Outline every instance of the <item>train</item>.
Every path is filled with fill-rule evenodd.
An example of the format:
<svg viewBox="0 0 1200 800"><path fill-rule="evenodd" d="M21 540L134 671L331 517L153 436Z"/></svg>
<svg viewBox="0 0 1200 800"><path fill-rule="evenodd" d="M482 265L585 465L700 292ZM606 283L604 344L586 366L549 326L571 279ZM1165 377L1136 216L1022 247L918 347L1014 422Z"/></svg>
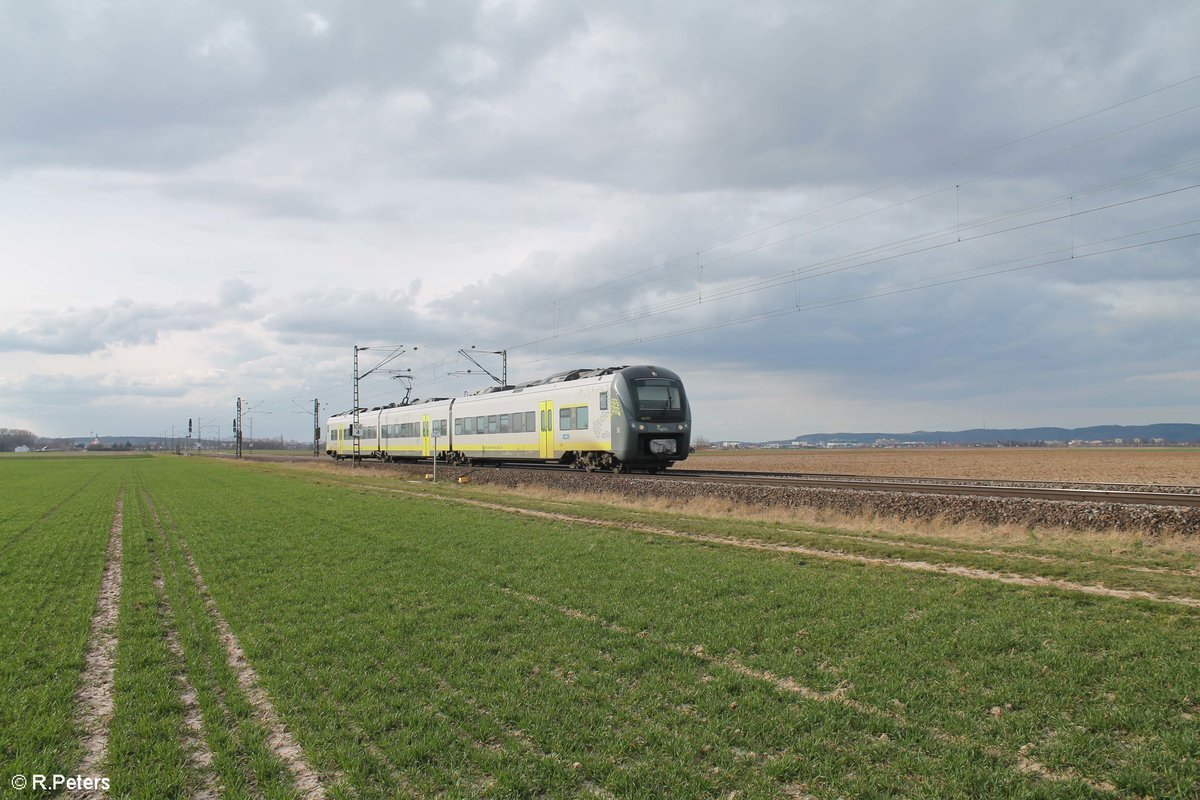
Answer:
<svg viewBox="0 0 1200 800"><path fill-rule="evenodd" d="M450 464L515 462L564 464L589 471L659 471L687 458L691 448L691 410L682 380L676 373L655 365L571 369L519 385L494 387L458 398L435 398L358 410L356 423L354 410L328 417L326 427L326 455L338 460L353 458L395 461L436 458Z"/></svg>

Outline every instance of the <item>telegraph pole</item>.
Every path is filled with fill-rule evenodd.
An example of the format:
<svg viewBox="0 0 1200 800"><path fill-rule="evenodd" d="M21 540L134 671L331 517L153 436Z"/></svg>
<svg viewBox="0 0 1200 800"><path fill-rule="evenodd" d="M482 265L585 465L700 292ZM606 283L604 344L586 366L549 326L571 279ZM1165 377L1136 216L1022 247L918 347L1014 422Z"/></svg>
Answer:
<svg viewBox="0 0 1200 800"><path fill-rule="evenodd" d="M235 431L235 457L240 459L242 456L243 432L242 423L242 399L237 397L236 416L234 421Z"/></svg>
<svg viewBox="0 0 1200 800"><path fill-rule="evenodd" d="M319 418L319 400L314 398L313 416L314 414L314 429L313 456L319 456L319 450L321 438L321 428Z"/></svg>
<svg viewBox="0 0 1200 800"><path fill-rule="evenodd" d="M359 352L368 348L354 345L353 372L353 417L351 431L353 439L352 458L352 468L357 466L360 459L361 440L360 442L361 433L359 399Z"/></svg>
<svg viewBox="0 0 1200 800"><path fill-rule="evenodd" d="M359 386L360 381L407 351L404 345L395 346L391 351L380 363L363 373L359 373L359 352L373 348L369 346L361 346L355 345L353 349L353 400L354 406L351 432L353 439L353 449L352 466L356 466L361 457L361 436ZM385 349L376 345L375 349Z"/></svg>

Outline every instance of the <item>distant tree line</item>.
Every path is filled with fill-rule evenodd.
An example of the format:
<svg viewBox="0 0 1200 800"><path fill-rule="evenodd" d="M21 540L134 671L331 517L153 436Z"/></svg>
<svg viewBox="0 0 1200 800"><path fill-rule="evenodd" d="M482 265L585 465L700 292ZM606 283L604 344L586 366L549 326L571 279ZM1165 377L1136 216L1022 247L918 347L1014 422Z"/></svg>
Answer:
<svg viewBox="0 0 1200 800"><path fill-rule="evenodd" d="M19 429L0 428L0 452L12 452L18 447L27 447L34 451L45 447L58 450L74 448L73 440L67 439L44 438L30 431Z"/></svg>
<svg viewBox="0 0 1200 800"><path fill-rule="evenodd" d="M0 428L0 452L11 452L17 447L24 446L34 449L40 439L33 433L26 430L16 429Z"/></svg>

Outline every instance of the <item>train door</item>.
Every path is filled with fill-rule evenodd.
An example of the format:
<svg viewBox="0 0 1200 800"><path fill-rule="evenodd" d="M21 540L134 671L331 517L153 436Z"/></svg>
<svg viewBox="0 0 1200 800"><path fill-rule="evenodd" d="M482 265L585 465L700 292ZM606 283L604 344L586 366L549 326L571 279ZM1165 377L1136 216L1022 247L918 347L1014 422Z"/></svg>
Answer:
<svg viewBox="0 0 1200 800"><path fill-rule="evenodd" d="M553 401L541 401L540 406L540 417L539 454L541 458L550 459L554 457L554 439L553 435L554 407Z"/></svg>
<svg viewBox="0 0 1200 800"><path fill-rule="evenodd" d="M428 457L432 454L431 435L431 424L429 415L423 415L421 424L422 444L422 456Z"/></svg>

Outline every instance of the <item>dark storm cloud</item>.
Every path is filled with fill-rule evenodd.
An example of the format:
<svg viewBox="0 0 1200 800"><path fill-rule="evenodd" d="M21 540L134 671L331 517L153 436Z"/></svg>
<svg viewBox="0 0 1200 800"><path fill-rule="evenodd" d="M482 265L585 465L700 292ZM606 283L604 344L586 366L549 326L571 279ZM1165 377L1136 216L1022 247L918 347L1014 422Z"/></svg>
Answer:
<svg viewBox="0 0 1200 800"><path fill-rule="evenodd" d="M453 98L441 170L500 179L535 173L662 191L726 187L778 187L849 181L871 185L938 166L949 155L969 155L1040 128L1049 112L1057 116L1094 110L1110 98L1131 95L1148 82L1178 78L1177 63L1164 53L1139 48L1161 31L1162 16L1110 3L1101 16L1091 4L957 6L854 4L753 4L732 8L700 3L685 7L633 4L591 10L585 27L552 53L513 90L478 99ZM1135 51L1138 57L1113 61L1111 53ZM1000 59L986 41L1007 50Z"/></svg>
<svg viewBox="0 0 1200 800"><path fill-rule="evenodd" d="M310 6L223 2L166 6L135 0L113 4L50 2L10 6L0 32L0 96L7 108L21 110L1 118L0 133L8 164L78 164L132 168L180 168L238 149L259 133L254 125L272 110L300 106L345 86L363 87L382 96L394 90L417 86L436 94L459 85L444 68L446 49L456 44L488 52L496 41L508 49L496 62L490 85L503 85L565 28L578 23L579 13L568 8L540 7L519 21L503 11L485 15L474 2L442 2L426 7L418 3L316 2Z"/></svg>
<svg viewBox="0 0 1200 800"><path fill-rule="evenodd" d="M975 6L757 3L735 7L711 2L684 5L535 3L374 3L362 1L333 4L208 3L200 5L35 3L11 8L0 34L0 100L21 113L6 115L0 129L9 163L80 163L105 166L182 167L238 150L284 120L271 112L305 107L337 91L356 86L378 106L396 91L416 91L430 99L429 117L402 142L372 142L368 130L355 142L330 140L330 148L367 146L366 158L389 156L385 169L488 180L519 180L539 176L658 191L880 181L929 169L951 154L967 155L1038 128L1050 110L1061 116L1178 76L1176 62L1161 48L1144 47L1172 15L1188 17L1178 6L1079 3ZM980 42L1005 43L1004 59Z"/></svg>
<svg viewBox="0 0 1200 800"><path fill-rule="evenodd" d="M51 354L86 354L113 348L155 344L164 333L178 331L197 331L210 328L230 318L230 314L253 299L254 292L248 285L238 279L226 279L219 284L216 302L189 302L170 304L143 303L128 299L119 299L106 305L87 308L70 308L39 314L30 325L0 331L0 352L35 352Z"/></svg>

